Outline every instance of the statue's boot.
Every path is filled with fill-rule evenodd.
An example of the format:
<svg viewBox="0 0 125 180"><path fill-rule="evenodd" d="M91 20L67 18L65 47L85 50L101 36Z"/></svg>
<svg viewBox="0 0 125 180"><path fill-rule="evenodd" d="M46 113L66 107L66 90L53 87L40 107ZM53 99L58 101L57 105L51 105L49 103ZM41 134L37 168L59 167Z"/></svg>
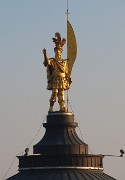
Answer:
<svg viewBox="0 0 125 180"><path fill-rule="evenodd" d="M66 112L65 103L64 102L60 102L60 111L65 112Z"/></svg>
<svg viewBox="0 0 125 180"><path fill-rule="evenodd" d="M53 110L54 102L50 102L50 105L49 112L53 112Z"/></svg>

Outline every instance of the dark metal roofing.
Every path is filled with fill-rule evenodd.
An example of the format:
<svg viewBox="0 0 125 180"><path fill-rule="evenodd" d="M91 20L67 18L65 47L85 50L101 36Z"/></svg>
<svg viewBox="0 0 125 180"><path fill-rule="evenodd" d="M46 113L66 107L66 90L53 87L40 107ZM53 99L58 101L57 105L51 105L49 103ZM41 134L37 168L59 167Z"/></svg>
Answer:
<svg viewBox="0 0 125 180"><path fill-rule="evenodd" d="M74 120L74 116L70 113L53 112L55 113L48 114L47 119L47 123L42 124L46 129L45 135L33 148L33 155L27 156L18 156L19 160L19 173L11 177L7 180L117 180L103 173L103 155L98 155L88 154L88 145L81 140L77 135L75 129L77 127L77 123Z"/></svg>
<svg viewBox="0 0 125 180"><path fill-rule="evenodd" d="M71 171L73 172L33 172L35 173L31 172L26 172L21 173L21 172L16 175L15 175L11 177L7 179L9 180L23 180L21 179L26 180L115 180L117 179L113 178L110 176L102 172L103 173L95 172L75 172Z"/></svg>
<svg viewBox="0 0 125 180"><path fill-rule="evenodd" d="M78 123L74 122L74 116L70 113L50 113L47 117L47 123L44 123L43 125L46 129L46 131L44 137L34 146L33 150L34 154L53 154L51 155L58 154L87 154L88 152L88 145L81 140L78 136L75 130L76 126L77 128L77 124Z"/></svg>

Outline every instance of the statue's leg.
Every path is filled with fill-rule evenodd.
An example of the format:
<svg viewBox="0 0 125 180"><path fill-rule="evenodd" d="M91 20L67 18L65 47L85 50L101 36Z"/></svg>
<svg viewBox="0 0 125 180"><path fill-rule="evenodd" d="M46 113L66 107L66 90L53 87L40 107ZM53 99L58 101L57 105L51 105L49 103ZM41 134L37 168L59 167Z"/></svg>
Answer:
<svg viewBox="0 0 125 180"><path fill-rule="evenodd" d="M58 95L58 100L60 107L60 111L65 112L66 112L65 104L64 97L64 89L60 89L59 88L58 93L57 97Z"/></svg>
<svg viewBox="0 0 125 180"><path fill-rule="evenodd" d="M53 112L53 108L54 104L56 101L56 97L58 93L58 89L52 89L52 94L50 100L50 105L49 112Z"/></svg>

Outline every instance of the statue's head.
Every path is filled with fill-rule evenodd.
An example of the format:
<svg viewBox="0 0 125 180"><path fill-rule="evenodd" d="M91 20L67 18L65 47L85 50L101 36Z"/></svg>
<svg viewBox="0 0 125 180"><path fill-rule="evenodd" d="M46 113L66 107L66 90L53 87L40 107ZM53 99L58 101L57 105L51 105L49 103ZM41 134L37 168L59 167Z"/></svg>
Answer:
<svg viewBox="0 0 125 180"><path fill-rule="evenodd" d="M66 43L66 39L64 37L61 41L61 37L60 33L56 32L58 33L55 33L55 38L52 38L54 43L55 43L55 48L54 49L55 55L60 56L61 56L62 50L63 45Z"/></svg>

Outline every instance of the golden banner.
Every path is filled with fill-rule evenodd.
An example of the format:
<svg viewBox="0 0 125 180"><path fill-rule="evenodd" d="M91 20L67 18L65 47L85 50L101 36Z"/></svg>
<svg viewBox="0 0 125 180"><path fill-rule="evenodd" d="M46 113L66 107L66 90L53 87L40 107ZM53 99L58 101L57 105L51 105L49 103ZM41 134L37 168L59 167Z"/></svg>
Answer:
<svg viewBox="0 0 125 180"><path fill-rule="evenodd" d="M75 35L72 27L69 21L67 19L67 51L68 65L68 77L69 77L71 76L71 72L73 67L73 65L76 59L77 51L77 44Z"/></svg>

